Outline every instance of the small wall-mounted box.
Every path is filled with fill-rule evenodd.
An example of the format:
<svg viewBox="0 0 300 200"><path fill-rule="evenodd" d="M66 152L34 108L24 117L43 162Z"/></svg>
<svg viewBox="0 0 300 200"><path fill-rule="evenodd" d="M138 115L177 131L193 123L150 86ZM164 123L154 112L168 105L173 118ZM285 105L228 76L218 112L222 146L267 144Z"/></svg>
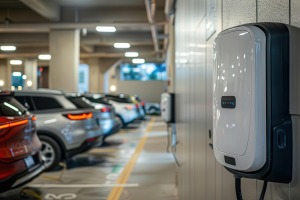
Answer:
<svg viewBox="0 0 300 200"><path fill-rule="evenodd" d="M161 96L161 115L163 119L166 123L174 123L175 121L175 95L172 93L162 93Z"/></svg>

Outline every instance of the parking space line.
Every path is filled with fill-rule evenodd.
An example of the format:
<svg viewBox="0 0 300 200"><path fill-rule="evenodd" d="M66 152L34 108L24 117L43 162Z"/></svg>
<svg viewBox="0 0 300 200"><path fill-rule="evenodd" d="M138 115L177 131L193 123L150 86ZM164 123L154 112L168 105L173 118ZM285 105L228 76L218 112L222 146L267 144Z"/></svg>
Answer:
<svg viewBox="0 0 300 200"><path fill-rule="evenodd" d="M143 149L147 139L147 137L152 128L154 121L155 123L155 119L153 116L146 129L144 136L140 141L134 153L131 158L126 165L118 179L116 183L118 185L127 185L124 183L126 183L132 171L133 167L134 167L139 156ZM114 187L110 193L107 199L108 200L118 200L120 197L124 188L125 187L119 186L121 187Z"/></svg>
<svg viewBox="0 0 300 200"><path fill-rule="evenodd" d="M32 185L28 185L28 187L39 188L93 188L110 187L137 187L140 185L138 184L30 184Z"/></svg>
<svg viewBox="0 0 300 200"><path fill-rule="evenodd" d="M91 150L90 149L89 153L114 153L118 151L118 149L108 148L96 148Z"/></svg>

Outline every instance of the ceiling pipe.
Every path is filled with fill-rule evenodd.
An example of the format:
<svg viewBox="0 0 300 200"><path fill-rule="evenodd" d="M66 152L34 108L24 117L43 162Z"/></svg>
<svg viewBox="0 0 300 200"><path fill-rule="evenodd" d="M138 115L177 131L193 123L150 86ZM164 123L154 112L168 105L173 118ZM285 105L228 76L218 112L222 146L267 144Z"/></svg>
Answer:
<svg viewBox="0 0 300 200"><path fill-rule="evenodd" d="M169 20L174 21L172 20L171 19L171 15L175 14L174 13L172 9L172 5L174 4L174 0L166 0L165 3L165 9L164 11L167 22L168 23L164 24L164 34L166 37L164 38L163 45L163 50L165 50L166 51L168 47L169 43L169 39L170 25L169 23L174 23ZM164 59L166 55L163 54L162 57Z"/></svg>
<svg viewBox="0 0 300 200"><path fill-rule="evenodd" d="M145 1L146 10L148 21L150 24L151 33L154 46L154 50L157 52L159 51L158 36L156 26L154 22L155 20L154 21L154 16L152 16L152 12L155 16L155 10L155 8L153 8L154 7L156 7L155 2L156 1L146 0ZM153 11L151 11L151 7L153 7L152 8ZM151 4L151 6L150 7L150 2Z"/></svg>
<svg viewBox="0 0 300 200"><path fill-rule="evenodd" d="M92 28L94 29L95 27L100 25L105 26L128 27L149 27L149 22L131 22L113 23L109 23L89 22L86 22L82 23L24 23L0 24L0 33L22 33L26 32L30 33L33 32L35 33L40 32L38 33L48 32L52 29L75 29ZM159 22L151 23L151 26L162 25L163 25L167 22L164 21L163 22Z"/></svg>
<svg viewBox="0 0 300 200"><path fill-rule="evenodd" d="M151 13L152 19L155 19L156 7L156 2L157 1L153 0L151 2Z"/></svg>
<svg viewBox="0 0 300 200"><path fill-rule="evenodd" d="M170 1L172 0L166 0L165 3L165 11L164 9L166 20L167 18L167 22L169 20L170 6Z"/></svg>

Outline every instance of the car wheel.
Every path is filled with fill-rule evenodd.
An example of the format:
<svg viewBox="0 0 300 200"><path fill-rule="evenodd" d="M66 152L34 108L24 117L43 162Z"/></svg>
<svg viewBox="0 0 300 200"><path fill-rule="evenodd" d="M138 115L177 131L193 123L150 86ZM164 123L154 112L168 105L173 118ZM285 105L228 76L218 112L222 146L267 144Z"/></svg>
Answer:
<svg viewBox="0 0 300 200"><path fill-rule="evenodd" d="M159 113L160 109L156 107L152 106L148 109L148 114L155 114Z"/></svg>
<svg viewBox="0 0 300 200"><path fill-rule="evenodd" d="M41 135L39 135L39 139L41 140L42 145L41 152L45 160L46 171L50 171L53 170L58 167L58 165L61 159L61 151L60 147L56 141L51 138L47 136Z"/></svg>
<svg viewBox="0 0 300 200"><path fill-rule="evenodd" d="M117 115L117 119L120 121L121 127L122 128L126 126L124 122L124 121L121 116Z"/></svg>

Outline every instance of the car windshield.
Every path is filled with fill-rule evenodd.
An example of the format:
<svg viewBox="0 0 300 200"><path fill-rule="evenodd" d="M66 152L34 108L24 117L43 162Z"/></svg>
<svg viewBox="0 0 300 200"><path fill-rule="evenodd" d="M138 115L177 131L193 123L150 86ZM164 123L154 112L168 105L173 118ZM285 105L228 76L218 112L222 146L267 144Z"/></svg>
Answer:
<svg viewBox="0 0 300 200"><path fill-rule="evenodd" d="M20 116L25 114L26 112L26 108L21 105L16 99L11 96L1 96L0 99L0 115L3 116Z"/></svg>
<svg viewBox="0 0 300 200"><path fill-rule="evenodd" d="M106 97L100 98L86 97L89 101L96 103L108 105L111 105L108 103L108 99Z"/></svg>
<svg viewBox="0 0 300 200"><path fill-rule="evenodd" d="M78 108L93 108L95 107L91 105L89 100L84 97L66 97Z"/></svg>
<svg viewBox="0 0 300 200"><path fill-rule="evenodd" d="M132 100L129 98L127 98L123 97L125 98L114 96L107 96L107 98L113 101L121 103L132 103Z"/></svg>

